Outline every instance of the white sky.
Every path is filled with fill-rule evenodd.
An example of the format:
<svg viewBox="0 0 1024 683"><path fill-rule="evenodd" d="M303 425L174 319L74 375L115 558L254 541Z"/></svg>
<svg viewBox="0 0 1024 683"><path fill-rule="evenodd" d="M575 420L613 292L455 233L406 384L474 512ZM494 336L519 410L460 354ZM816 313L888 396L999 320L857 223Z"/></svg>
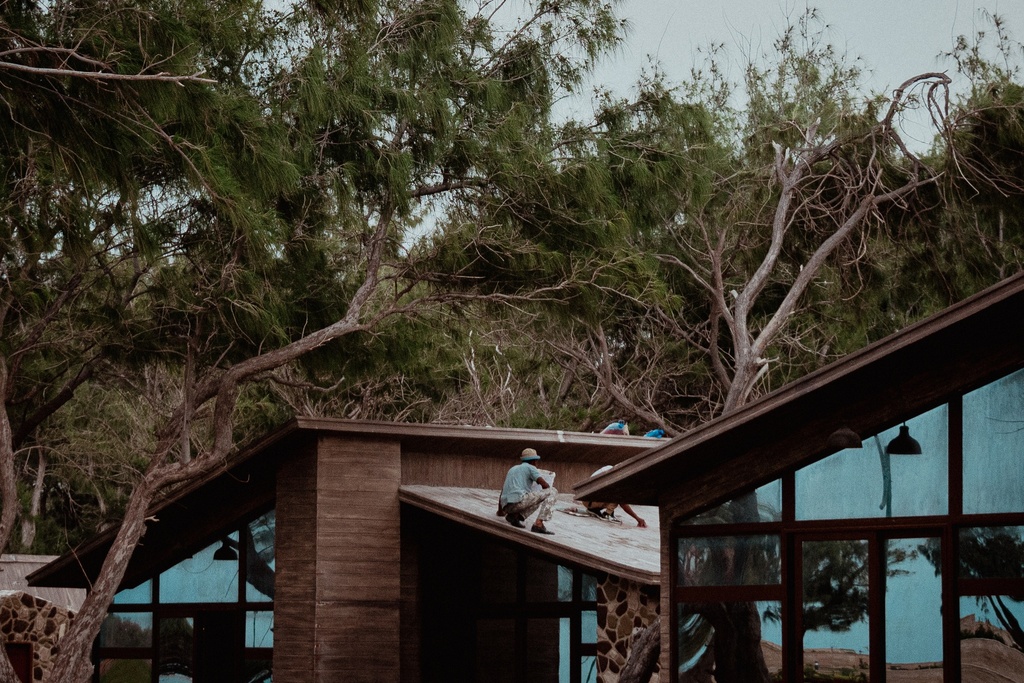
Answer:
<svg viewBox="0 0 1024 683"><path fill-rule="evenodd" d="M938 56L950 50L958 35L974 36L978 31L992 29L983 12L997 13L1005 19L1013 38L1024 42L1024 0L620 0L617 13L628 20L631 28L623 45L612 55L603 59L596 68L591 81L621 96L628 96L642 71L655 60L673 84L688 79L691 67L704 61L697 49L722 42L732 77L738 77L748 56L772 53L772 44L784 28L802 15L808 5L817 9L821 20L827 25L827 40L852 60L859 56L864 73L863 90L890 93L894 87L913 76L930 71L947 71L954 77L955 64ZM904 128L910 144L926 145L932 133L924 125L923 112L921 122L915 122L913 115ZM561 103L570 112L586 119L593 111L590 91L583 91L578 99Z"/></svg>
<svg viewBox="0 0 1024 683"><path fill-rule="evenodd" d="M628 19L632 27L624 45L612 59L601 62L594 79L624 93L651 56L659 61L672 80L686 79L699 47L721 42L738 66L746 53L766 52L784 27L803 13L806 4L816 8L829 29L831 42L852 56L859 56L872 72L869 86L875 90L887 89L920 72L951 69L948 62L938 60L939 53L950 49L957 34L971 35L988 26L979 13L984 9L1004 16L1016 39L1024 41L1024 0L818 0L812 3L801 0L621 0L619 15Z"/></svg>

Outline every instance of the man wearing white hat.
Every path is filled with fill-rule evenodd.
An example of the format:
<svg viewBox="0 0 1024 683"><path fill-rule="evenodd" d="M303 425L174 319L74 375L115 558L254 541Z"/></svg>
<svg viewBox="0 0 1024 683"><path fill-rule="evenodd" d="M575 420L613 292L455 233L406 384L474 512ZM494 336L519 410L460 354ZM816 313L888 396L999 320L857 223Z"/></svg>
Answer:
<svg viewBox="0 0 1024 683"><path fill-rule="evenodd" d="M511 468L506 476L499 500L498 515L504 516L509 523L518 528L525 528L523 522L535 511L539 511L530 531L537 533L551 535L554 533L545 527L544 522L551 519L558 492L544 479L541 473L533 463L541 459L536 450L532 448L527 448L522 451L519 463ZM533 490L534 483L540 486L540 490Z"/></svg>

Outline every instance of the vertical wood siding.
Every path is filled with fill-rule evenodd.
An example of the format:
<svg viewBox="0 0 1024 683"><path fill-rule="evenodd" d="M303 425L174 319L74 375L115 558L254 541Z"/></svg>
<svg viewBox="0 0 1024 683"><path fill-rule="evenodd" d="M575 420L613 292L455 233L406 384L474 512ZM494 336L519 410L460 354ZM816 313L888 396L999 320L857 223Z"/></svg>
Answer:
<svg viewBox="0 0 1024 683"><path fill-rule="evenodd" d="M400 511L397 493L401 476L401 453L398 443L372 439L339 438L324 434L319 440L316 477L317 523L315 535L316 576L314 681L318 683L400 681L400 598L401 570Z"/></svg>
<svg viewBox="0 0 1024 683"><path fill-rule="evenodd" d="M316 527L316 451L309 443L284 461L277 474L275 551L276 555L274 653L273 669L275 681L282 683L308 683L313 680L314 660L315 595L315 558L313 540Z"/></svg>

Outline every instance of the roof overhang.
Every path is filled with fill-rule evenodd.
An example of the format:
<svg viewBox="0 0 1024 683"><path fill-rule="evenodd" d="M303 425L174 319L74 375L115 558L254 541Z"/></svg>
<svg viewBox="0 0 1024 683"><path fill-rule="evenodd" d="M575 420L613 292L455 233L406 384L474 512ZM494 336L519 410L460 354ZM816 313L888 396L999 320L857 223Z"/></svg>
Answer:
<svg viewBox="0 0 1024 683"><path fill-rule="evenodd" d="M1024 364L1024 276L1018 275L767 395L730 414L711 421L647 453L635 457L575 487L575 494L582 499L614 500L655 505L665 490L687 488L686 501L674 500L673 514L681 516L698 512L741 491L768 483L788 471L822 458L842 448L829 437L846 428L865 438L944 402L953 393L973 389Z"/></svg>
<svg viewBox="0 0 1024 683"><path fill-rule="evenodd" d="M403 457L434 453L467 454L504 459L528 446L536 448L546 458L568 461L603 463L625 459L652 448L653 439L551 430L498 428L298 417L231 456L216 471L172 490L150 508L145 536L134 552L121 587L130 587L214 541L222 528L231 521L256 514L272 505L275 498L275 473L280 463L300 448L312 448L323 434L400 442ZM114 525L27 577L29 585L86 588L94 581L120 527Z"/></svg>
<svg viewBox="0 0 1024 683"><path fill-rule="evenodd" d="M398 499L403 503L424 510L500 541L514 544L567 565L580 567L592 572L603 572L646 585L660 585L660 538L657 509L638 507L634 510L646 520L649 528L638 528L631 519L615 524L594 518L557 513L547 526L554 532L553 536L535 534L526 529L514 528L495 512L500 491L451 487L401 486ZM572 507L571 495L560 494L557 509Z"/></svg>

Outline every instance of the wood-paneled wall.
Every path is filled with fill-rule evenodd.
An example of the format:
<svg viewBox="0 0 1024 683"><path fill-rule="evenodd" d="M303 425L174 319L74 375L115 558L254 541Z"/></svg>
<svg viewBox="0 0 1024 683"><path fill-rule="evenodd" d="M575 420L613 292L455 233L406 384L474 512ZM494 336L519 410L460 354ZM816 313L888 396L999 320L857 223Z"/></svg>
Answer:
<svg viewBox="0 0 1024 683"><path fill-rule="evenodd" d="M490 489L499 490L509 469L519 462L519 452L495 457L425 453L406 453L402 460L402 484L416 484ZM569 462L543 458L542 452L542 460L536 463L539 469L553 471L556 475L554 485L559 491L570 492L575 484L590 477L593 472L604 465L616 464L612 462Z"/></svg>
<svg viewBox="0 0 1024 683"><path fill-rule="evenodd" d="M278 474L277 591L275 598L275 680L290 683L353 683L400 680L400 522L397 492L401 477L400 449L397 443L371 439L338 438L321 434L314 453L289 459Z"/></svg>
<svg viewBox="0 0 1024 683"><path fill-rule="evenodd" d="M277 474L275 552L276 553L274 655L273 667L275 680L285 683L309 683L312 679L314 667L315 579L316 560L312 541L316 527L316 451L312 443L285 459Z"/></svg>

